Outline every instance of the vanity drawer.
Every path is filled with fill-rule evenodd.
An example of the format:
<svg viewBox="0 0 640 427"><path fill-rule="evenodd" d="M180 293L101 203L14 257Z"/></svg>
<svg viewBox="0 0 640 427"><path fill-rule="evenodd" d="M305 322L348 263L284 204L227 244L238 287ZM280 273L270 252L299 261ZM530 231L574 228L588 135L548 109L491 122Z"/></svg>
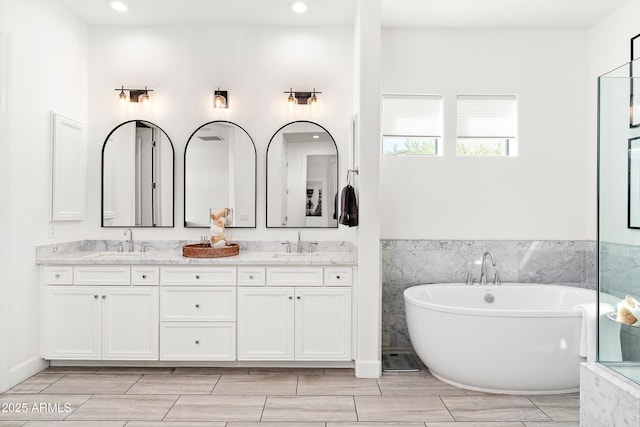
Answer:
<svg viewBox="0 0 640 427"><path fill-rule="evenodd" d="M201 360L228 360L232 361L236 359L236 324L229 322L192 322L188 323L162 322L160 328L160 360L178 360L182 361Z"/></svg>
<svg viewBox="0 0 640 427"><path fill-rule="evenodd" d="M207 288L199 287L162 287L160 295L160 317L162 321L236 321L236 287L211 287Z"/></svg>
<svg viewBox="0 0 640 427"><path fill-rule="evenodd" d="M54 285L69 285L73 284L73 267L69 266L44 266L43 269L43 276L45 284Z"/></svg>
<svg viewBox="0 0 640 427"><path fill-rule="evenodd" d="M74 283L77 285L131 285L131 268L128 266L76 266L74 269Z"/></svg>
<svg viewBox="0 0 640 427"><path fill-rule="evenodd" d="M266 283L266 273L264 267L238 267L238 286L264 286Z"/></svg>
<svg viewBox="0 0 640 427"><path fill-rule="evenodd" d="M328 267L324 269L324 282L325 286L352 286L352 267Z"/></svg>
<svg viewBox="0 0 640 427"><path fill-rule="evenodd" d="M236 282L236 269L232 267L227 268L223 267L204 268L202 267L167 267L161 269L161 284L166 285L230 285L235 286Z"/></svg>
<svg viewBox="0 0 640 427"><path fill-rule="evenodd" d="M267 285L272 286L323 286L323 267L271 267L267 269Z"/></svg>
<svg viewBox="0 0 640 427"><path fill-rule="evenodd" d="M131 268L131 279L132 285L159 285L159 267L133 266Z"/></svg>

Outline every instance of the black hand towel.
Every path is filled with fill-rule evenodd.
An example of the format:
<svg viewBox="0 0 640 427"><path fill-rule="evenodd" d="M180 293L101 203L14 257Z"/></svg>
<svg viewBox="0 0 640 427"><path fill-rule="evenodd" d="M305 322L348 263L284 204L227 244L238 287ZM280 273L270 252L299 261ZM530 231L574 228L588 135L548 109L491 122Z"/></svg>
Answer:
<svg viewBox="0 0 640 427"><path fill-rule="evenodd" d="M358 224L358 207L354 188L350 185L348 185L342 190L341 199L341 212L339 220L340 224L346 225L350 227L357 226Z"/></svg>

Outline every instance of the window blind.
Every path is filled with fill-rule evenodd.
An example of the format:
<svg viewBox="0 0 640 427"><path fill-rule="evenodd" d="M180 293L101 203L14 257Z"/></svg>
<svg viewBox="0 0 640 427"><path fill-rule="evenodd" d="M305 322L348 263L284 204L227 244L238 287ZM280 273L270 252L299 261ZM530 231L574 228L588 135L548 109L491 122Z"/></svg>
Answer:
<svg viewBox="0 0 640 427"><path fill-rule="evenodd" d="M515 95L462 95L457 97L457 136L463 138L516 138L517 132L517 99Z"/></svg>
<svg viewBox="0 0 640 427"><path fill-rule="evenodd" d="M383 136L400 136L411 137L418 136L441 137L443 132L443 104L441 95L383 95Z"/></svg>

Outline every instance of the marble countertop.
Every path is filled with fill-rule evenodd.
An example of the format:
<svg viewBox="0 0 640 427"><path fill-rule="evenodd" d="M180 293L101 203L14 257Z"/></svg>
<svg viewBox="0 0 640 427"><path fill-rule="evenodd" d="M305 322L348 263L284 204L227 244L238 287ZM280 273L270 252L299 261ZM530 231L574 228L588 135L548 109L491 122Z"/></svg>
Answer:
<svg viewBox="0 0 640 427"><path fill-rule="evenodd" d="M211 258L193 258L183 257L181 249L172 249L170 250L150 250L146 252L87 251L81 251L40 256L36 257L36 263L43 265L175 265L237 265L298 266L320 265L353 266L357 265L357 257L355 252L336 252L290 253L266 251L240 251L239 255L229 257Z"/></svg>

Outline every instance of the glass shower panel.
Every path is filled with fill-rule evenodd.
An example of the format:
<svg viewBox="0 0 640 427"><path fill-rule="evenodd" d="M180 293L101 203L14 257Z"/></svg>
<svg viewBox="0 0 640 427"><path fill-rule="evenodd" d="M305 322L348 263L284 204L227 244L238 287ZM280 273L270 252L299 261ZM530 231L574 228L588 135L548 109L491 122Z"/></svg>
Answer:
<svg viewBox="0 0 640 427"><path fill-rule="evenodd" d="M598 252L599 296L598 362L640 384L640 302L640 280L640 61L634 61L599 77L598 110ZM634 92L639 94L636 98L634 107Z"/></svg>

